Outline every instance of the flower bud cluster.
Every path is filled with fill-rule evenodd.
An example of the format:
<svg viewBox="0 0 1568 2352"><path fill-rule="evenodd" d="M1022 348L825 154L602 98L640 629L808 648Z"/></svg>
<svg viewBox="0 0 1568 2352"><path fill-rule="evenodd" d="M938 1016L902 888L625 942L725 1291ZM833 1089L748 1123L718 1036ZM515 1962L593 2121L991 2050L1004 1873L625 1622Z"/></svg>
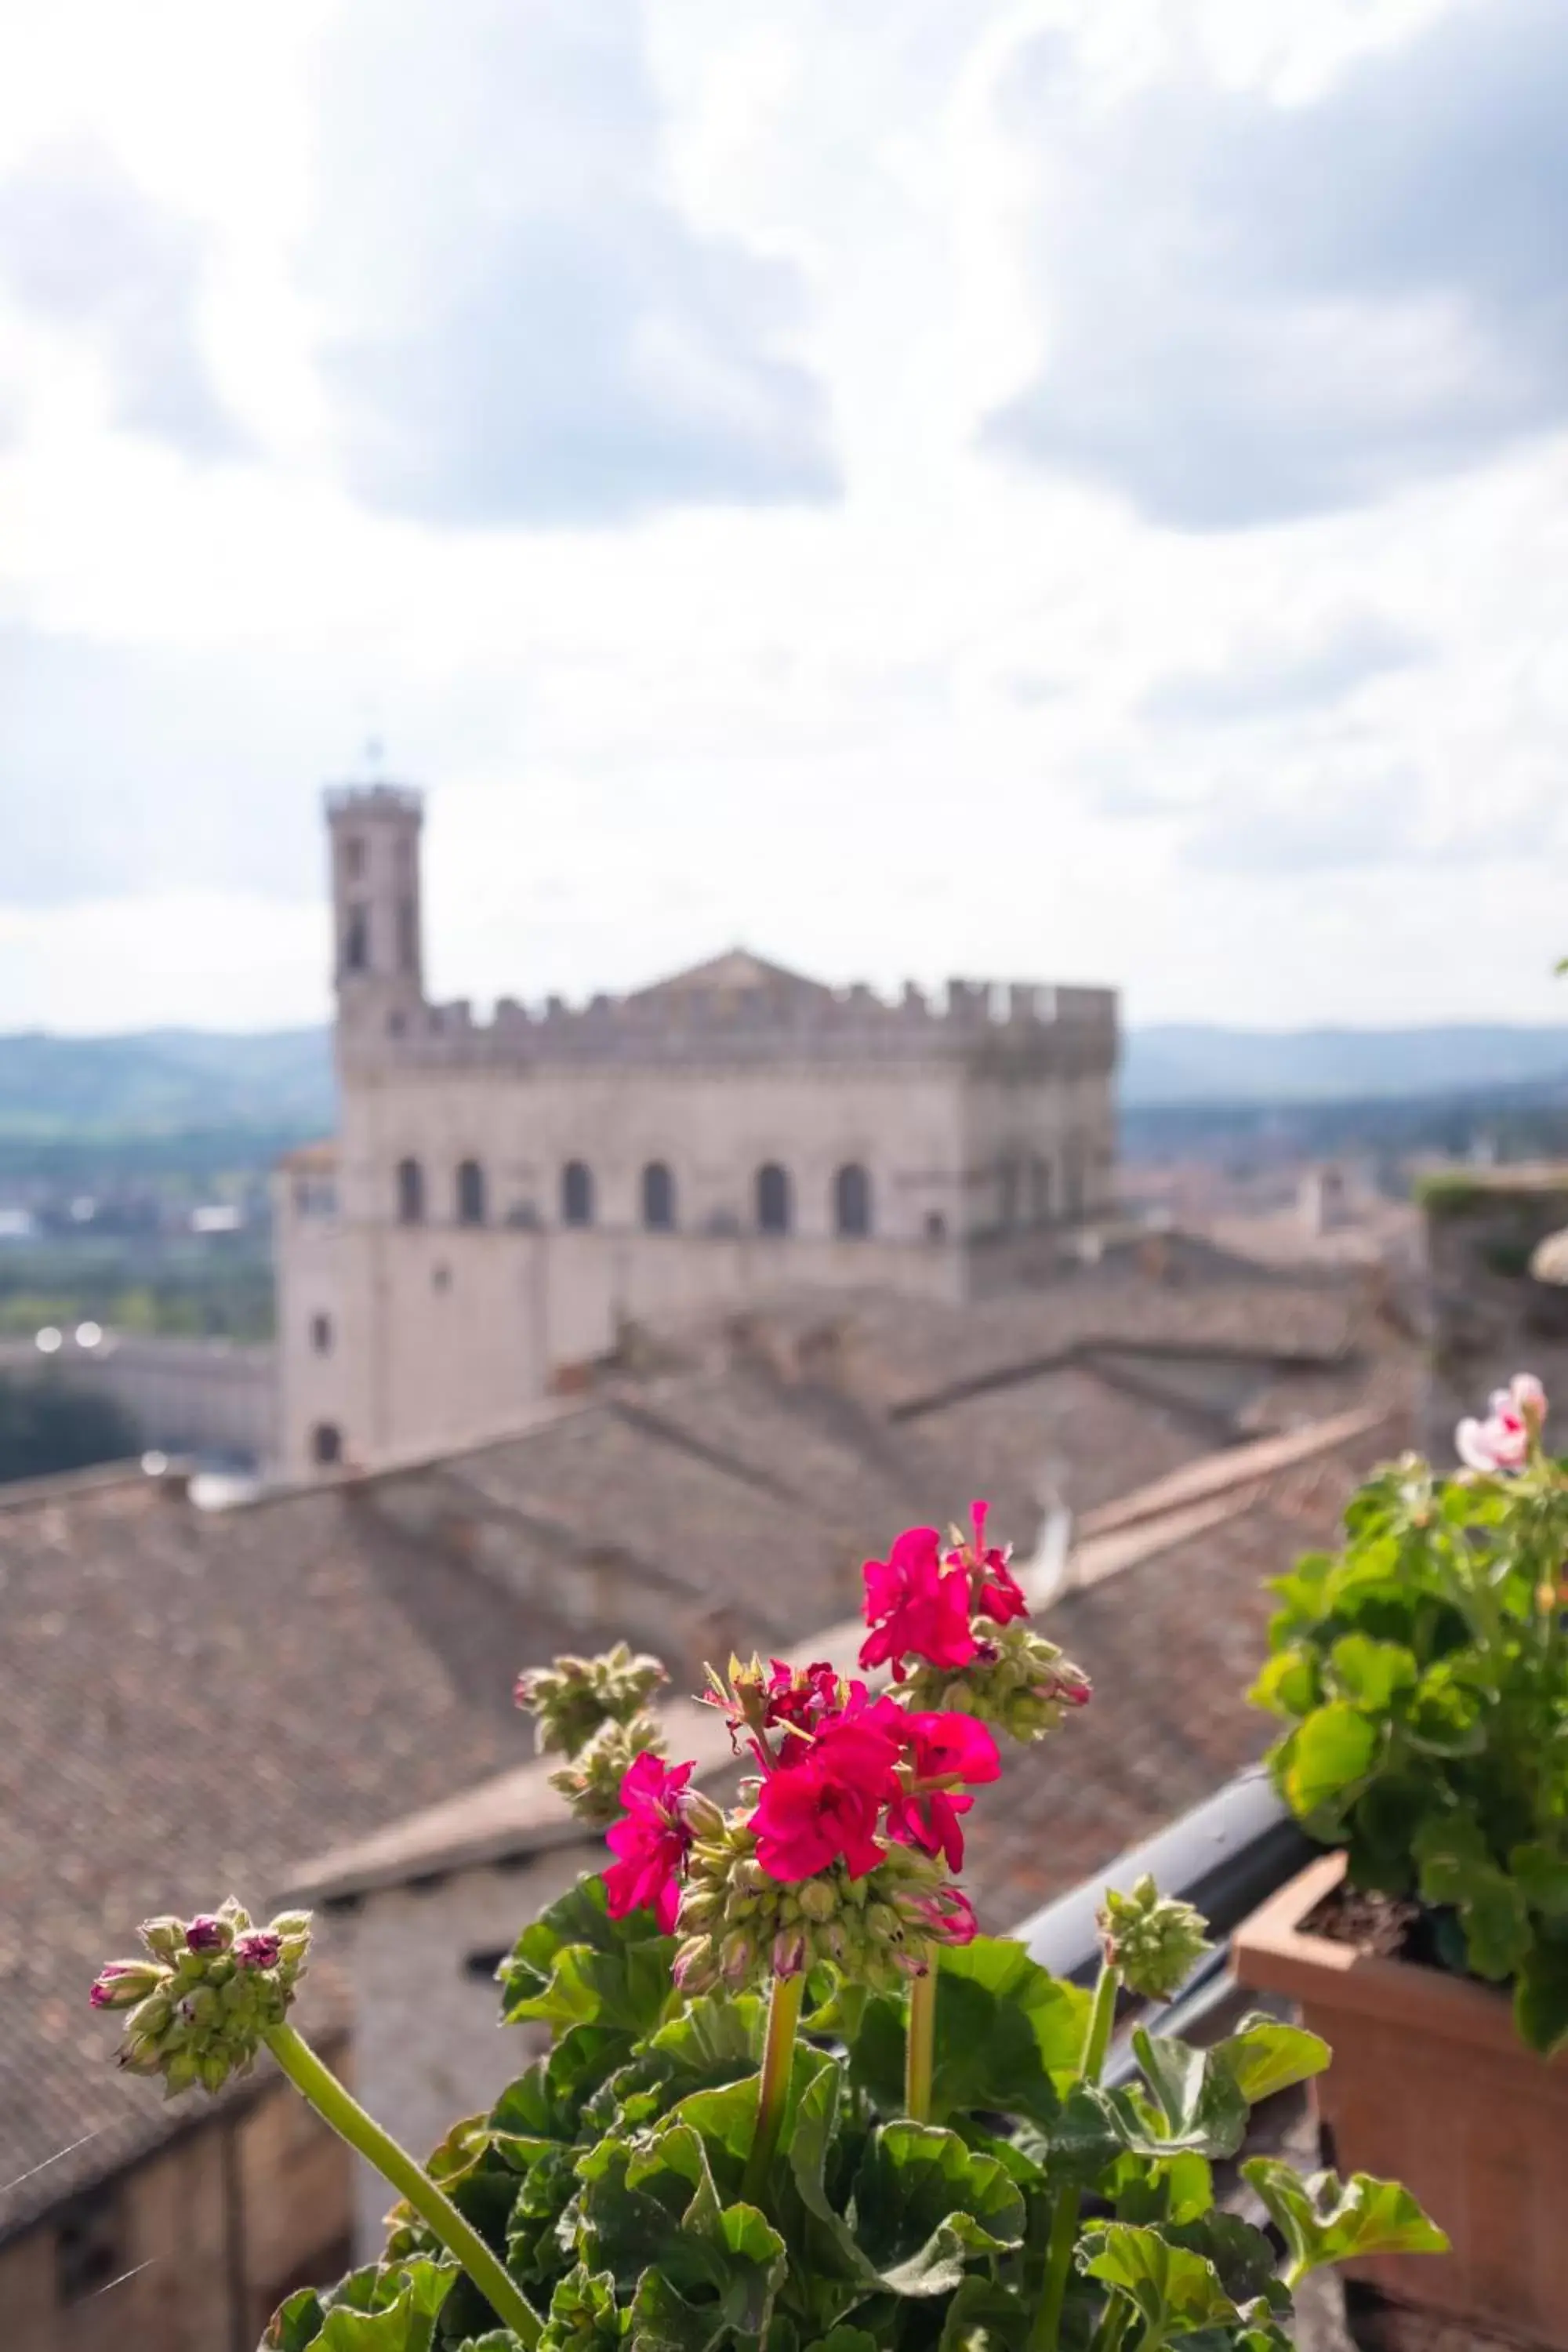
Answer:
<svg viewBox="0 0 1568 2352"><path fill-rule="evenodd" d="M1089 1678L1054 1644L1019 1620L990 1629L971 1661L956 1671L923 1664L911 1674L904 1688L910 1706L918 1710L956 1710L996 1727L1019 1742L1040 1740L1058 1726L1067 1712L1086 1704L1092 1695Z"/></svg>
<svg viewBox="0 0 1568 2352"><path fill-rule="evenodd" d="M213 1914L203 1914L187 1922L169 1915L146 1922L139 1930L146 1957L106 1963L90 1990L94 2008L127 2011L119 2064L134 2074L163 2076L169 2096L198 2084L215 2093L235 2074L248 2072L263 2034L284 2020L308 1958L311 1926L308 1912L284 1913L259 1929L233 1897Z"/></svg>
<svg viewBox="0 0 1568 2352"><path fill-rule="evenodd" d="M629 1727L642 1716L653 1693L668 1679L660 1661L647 1654L636 1654L623 1643L596 1657L558 1656L550 1667L525 1672L517 1681L514 1693L518 1707L534 1715L537 1749L574 1759L605 1726Z"/></svg>
<svg viewBox="0 0 1568 2352"><path fill-rule="evenodd" d="M1118 1973L1128 1990L1148 2000L1169 2000L1210 1947L1205 1934L1206 1921L1189 1903L1160 1896L1152 1877L1145 1874L1128 1894L1109 1888L1098 1921L1106 1964Z"/></svg>
<svg viewBox="0 0 1568 2352"><path fill-rule="evenodd" d="M621 1790L625 1776L640 1753L667 1754L667 1742L656 1717L640 1711L627 1722L605 1721L572 1757L549 1775L550 1785L563 1796L576 1817L591 1826L603 1829L616 1820L621 1809Z"/></svg>
<svg viewBox="0 0 1568 2352"><path fill-rule="evenodd" d="M975 1922L966 1900L948 1880L942 1860L908 1845L892 1843L877 1867L857 1878L841 1861L804 1881L782 1882L766 1872L756 1857L756 1839L748 1820L727 1817L705 1798L689 1801L688 1821L695 1834L675 1931L683 1938L673 1965L677 1983L691 1996L721 1986L731 1993L775 1976L792 1976L822 1962L832 1962L850 1981L888 1992L931 1968L938 1946L971 1940Z"/></svg>

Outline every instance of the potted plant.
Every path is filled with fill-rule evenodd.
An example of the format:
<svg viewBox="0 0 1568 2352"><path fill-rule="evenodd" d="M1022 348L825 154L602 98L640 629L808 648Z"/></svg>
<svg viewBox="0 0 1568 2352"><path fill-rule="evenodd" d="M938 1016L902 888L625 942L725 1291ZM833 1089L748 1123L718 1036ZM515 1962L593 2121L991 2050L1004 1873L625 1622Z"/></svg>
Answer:
<svg viewBox="0 0 1568 2352"><path fill-rule="evenodd" d="M910 1529L868 1572L866 1673L891 1670L883 1693L831 1667L731 1663L710 1690L750 1771L729 1809L693 1787L691 1765L668 1761L648 1702L662 1670L622 1648L599 1660L563 1659L520 1686L569 1801L607 1829L613 1859L526 1927L500 1972L503 2017L548 2022L555 2040L486 2114L462 2119L423 2166L387 2137L288 2021L310 1928L297 1913L256 1928L234 1902L199 1918L149 1921L142 1956L104 1969L93 2001L126 2014L121 2062L177 2089L218 2086L266 2046L305 2096L398 2190L380 2256L333 2287L291 2294L267 2330L269 2352L728 2352L1152 2351L1190 2335L1208 2352L1282 2352L1295 2284L1315 2266L1386 2247L1440 2250L1444 2240L1402 2188L1365 2177L1307 2180L1268 2158L1245 2167L1285 2247L1215 2206L1211 2166L1240 2150L1251 2103L1318 2071L1329 2053L1311 2032L1260 2016L1206 2051L1141 2030L1136 2086L1111 2090L1101 2080L1120 1991L1155 2004L1174 1991L1204 1948L1202 1921L1147 1883L1106 1899L1101 1973L1092 1993L1051 1977L1017 1943L980 1937L960 1883L965 1814L1000 1768L998 1737L1035 1742L1089 1697L1086 1681L1028 1622L1023 1596L977 1506L969 1538Z"/></svg>
<svg viewBox="0 0 1568 2352"><path fill-rule="evenodd" d="M1568 2237L1556 2209L1568 2158L1568 2067L1550 2063L1568 2040L1568 1470L1544 1450L1545 1398L1538 1382L1522 1375L1456 1433L1463 1471L1447 1478L1413 1456L1382 1472L1352 1502L1341 1551L1307 1556L1272 1585L1281 1602L1254 1697L1289 1723L1269 1758L1279 1789L1310 1833L1335 1848L1266 1906L1237 1936L1236 1966L1245 1983L1293 1995L1308 2024L1331 2038L1337 2063L1319 2096L1339 2159L1398 2170L1452 2237L1452 2259L1430 2267L1380 2254L1362 2273L1395 2298L1568 2347Z"/></svg>

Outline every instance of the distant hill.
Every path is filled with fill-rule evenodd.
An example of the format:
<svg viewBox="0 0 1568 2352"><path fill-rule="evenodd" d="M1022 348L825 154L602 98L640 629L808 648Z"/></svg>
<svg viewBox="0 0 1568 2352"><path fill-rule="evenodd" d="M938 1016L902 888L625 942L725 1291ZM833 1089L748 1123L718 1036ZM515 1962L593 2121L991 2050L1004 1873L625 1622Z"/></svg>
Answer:
<svg viewBox="0 0 1568 2352"><path fill-rule="evenodd" d="M1468 1024L1384 1030L1315 1029L1275 1034L1198 1024L1169 1024L1133 1030L1125 1042L1121 1098L1130 1109L1171 1105L1393 1101L1521 1087L1568 1087L1568 1029Z"/></svg>
<svg viewBox="0 0 1568 2352"><path fill-rule="evenodd" d="M110 1037L62 1037L37 1032L0 1037L0 1136L16 1139L141 1138L226 1129L290 1132L330 1131L335 1118L330 1034L324 1028L247 1034L169 1029Z"/></svg>
<svg viewBox="0 0 1568 2352"><path fill-rule="evenodd" d="M91 1039L30 1033L0 1037L0 1139L25 1140L135 1139L231 1129L303 1134L331 1130L335 1118L330 1034L324 1027L245 1034L174 1028ZM1314 1029L1276 1034L1200 1024L1168 1024L1133 1030L1125 1041L1121 1100L1131 1111L1191 1105L1252 1105L1403 1100L1520 1087L1568 1088L1568 1029L1477 1024L1386 1030Z"/></svg>

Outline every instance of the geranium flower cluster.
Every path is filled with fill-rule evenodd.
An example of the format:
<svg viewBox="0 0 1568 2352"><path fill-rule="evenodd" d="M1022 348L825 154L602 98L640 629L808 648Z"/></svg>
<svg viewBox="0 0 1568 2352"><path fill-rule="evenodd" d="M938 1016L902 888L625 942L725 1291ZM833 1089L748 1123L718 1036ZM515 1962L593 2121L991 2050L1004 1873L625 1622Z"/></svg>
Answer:
<svg viewBox="0 0 1568 2352"><path fill-rule="evenodd" d="M1493 1391L1485 1421L1471 1417L1460 1420L1455 1433L1456 1450L1462 1463L1470 1469L1488 1475L1522 1471L1542 1437L1547 1412L1547 1399L1542 1382L1531 1374L1516 1374L1508 1388Z"/></svg>
<svg viewBox="0 0 1568 2352"><path fill-rule="evenodd" d="M689 1991L795 1974L825 1958L858 1981L884 1986L927 1971L937 1946L966 1942L976 1933L973 1906L952 1877L963 1865L963 1822L977 1788L998 1779L1002 1762L991 1724L1025 1741L1037 1738L1090 1695L1087 1679L1026 1624L1027 1605L1005 1549L986 1542L986 1505L974 1504L970 1535L911 1528L864 1570L868 1632L858 1661L868 1675L888 1667L892 1685L880 1693L829 1665L731 1661L727 1678L710 1671L707 1701L723 1711L735 1751L756 1763L731 1812L691 1786L693 1764L668 1764L649 1742L620 1780L621 1818L607 1832L615 1859L604 1875L611 1916L649 1908L662 1930L680 1936L676 1978Z"/></svg>
<svg viewBox="0 0 1568 2352"><path fill-rule="evenodd" d="M300 1911L280 1915L260 1928L232 1896L215 1912L184 1921L171 1915L148 1921L139 1930L145 1956L107 1962L89 1990L94 2009L127 2011L119 2064L134 2074L161 2075L170 2095L197 2084L216 2092L232 2074L249 2071L265 2031L284 2021L309 1955L310 1915Z"/></svg>

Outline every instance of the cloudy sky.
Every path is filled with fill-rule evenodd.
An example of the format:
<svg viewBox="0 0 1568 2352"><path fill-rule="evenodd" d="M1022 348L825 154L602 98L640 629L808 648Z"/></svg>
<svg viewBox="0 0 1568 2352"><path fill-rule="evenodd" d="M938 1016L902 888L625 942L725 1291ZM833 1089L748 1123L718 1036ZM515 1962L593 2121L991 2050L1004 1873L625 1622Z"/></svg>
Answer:
<svg viewBox="0 0 1568 2352"><path fill-rule="evenodd" d="M441 994L575 992L631 982L739 940L838 980L989 972L1121 983L1133 1017L1262 1024L1563 1015L1546 972L1568 943L1568 17L1561 0L279 0L243 13L195 0L51 0L0 35L0 1028L293 1024L326 1007L320 784L361 772L367 737L428 792L429 964Z"/></svg>

